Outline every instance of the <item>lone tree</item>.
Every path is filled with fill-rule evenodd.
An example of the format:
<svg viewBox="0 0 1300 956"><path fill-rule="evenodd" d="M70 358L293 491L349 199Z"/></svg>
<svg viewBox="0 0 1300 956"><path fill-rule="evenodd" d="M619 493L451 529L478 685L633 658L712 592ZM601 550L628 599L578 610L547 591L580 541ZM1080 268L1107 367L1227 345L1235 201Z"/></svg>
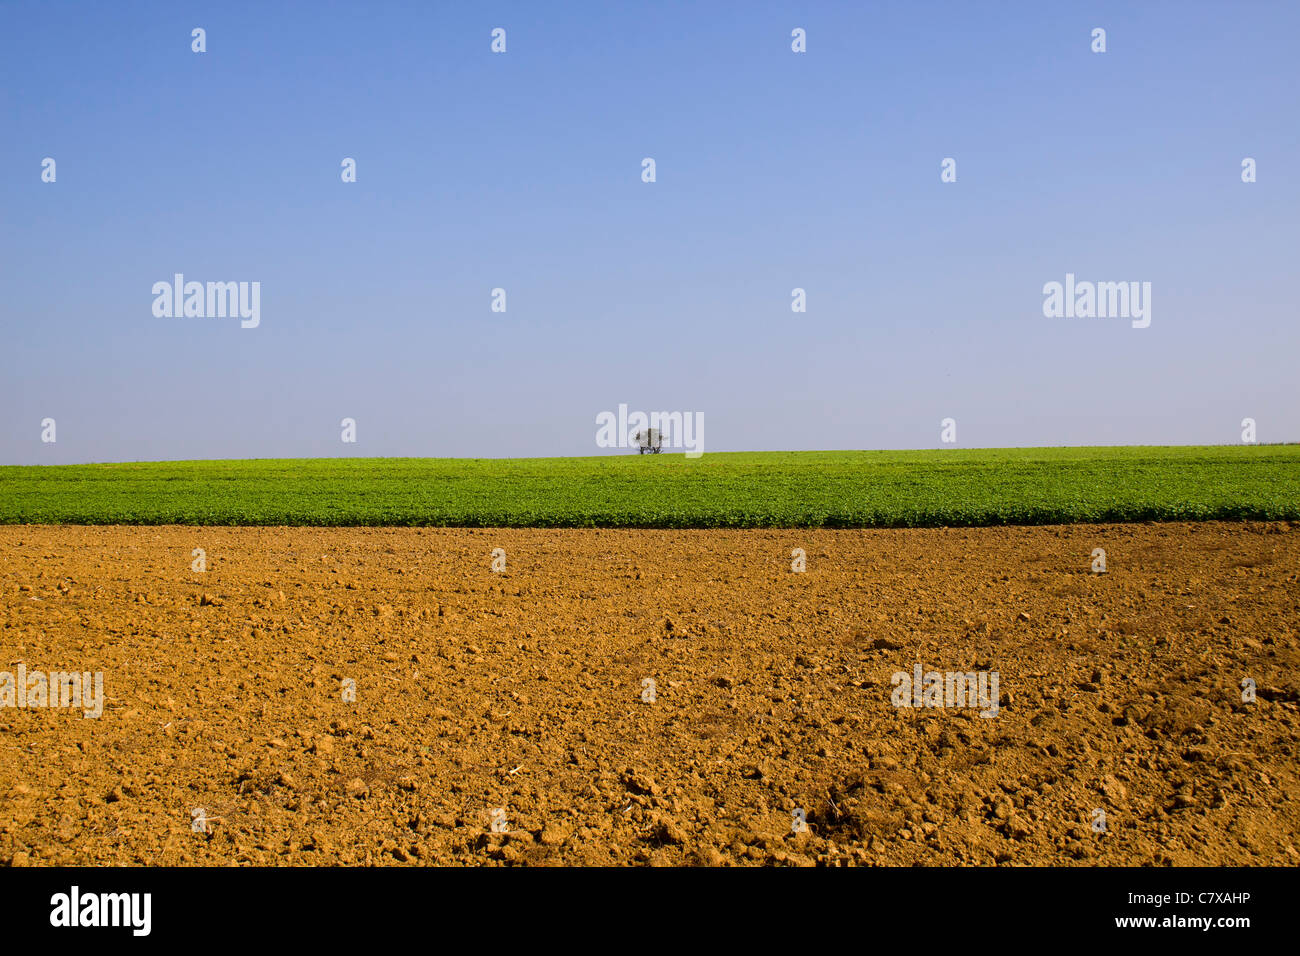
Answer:
<svg viewBox="0 0 1300 956"><path fill-rule="evenodd" d="M639 454L651 453L656 454L660 453L662 449L662 433L660 429L652 428L647 428L636 432L635 437Z"/></svg>

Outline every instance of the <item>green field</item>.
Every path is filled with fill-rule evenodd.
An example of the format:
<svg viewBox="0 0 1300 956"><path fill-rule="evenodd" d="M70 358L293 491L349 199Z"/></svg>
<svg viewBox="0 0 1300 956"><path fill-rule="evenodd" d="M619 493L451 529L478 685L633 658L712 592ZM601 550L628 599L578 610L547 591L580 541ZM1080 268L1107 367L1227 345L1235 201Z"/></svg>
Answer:
<svg viewBox="0 0 1300 956"><path fill-rule="evenodd" d="M0 523L306 525L362 525L692 527L900 527L1210 519L1300 519L1300 445L1147 447L838 452L715 453L690 461L679 455L536 459L303 459L0 467Z"/></svg>

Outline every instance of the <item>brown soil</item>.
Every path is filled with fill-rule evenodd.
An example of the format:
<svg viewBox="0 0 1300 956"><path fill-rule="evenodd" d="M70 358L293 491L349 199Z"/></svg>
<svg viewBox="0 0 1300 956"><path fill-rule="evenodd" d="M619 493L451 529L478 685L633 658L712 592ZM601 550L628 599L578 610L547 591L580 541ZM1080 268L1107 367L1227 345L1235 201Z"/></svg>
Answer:
<svg viewBox="0 0 1300 956"><path fill-rule="evenodd" d="M67 709L0 708L0 864L477 863L1300 864L1297 769L1300 528L1284 525L1192 524L895 531L700 531L69 527L0 527L0 669L103 671L105 708L98 720ZM998 671L1001 709L987 720L969 708L895 708L891 675L919 663L928 671ZM1105 548L1108 573L1090 573L1091 552ZM207 573L191 571L192 549L206 549ZM807 572L791 572L793 548L807 551ZM506 549L506 571L491 570L493 548ZM1242 679L1255 680L1257 700L1243 703ZM501 808L507 832L492 833L493 808ZM1105 810L1105 833L1093 832L1096 809ZM808 830L791 832L800 808Z"/></svg>

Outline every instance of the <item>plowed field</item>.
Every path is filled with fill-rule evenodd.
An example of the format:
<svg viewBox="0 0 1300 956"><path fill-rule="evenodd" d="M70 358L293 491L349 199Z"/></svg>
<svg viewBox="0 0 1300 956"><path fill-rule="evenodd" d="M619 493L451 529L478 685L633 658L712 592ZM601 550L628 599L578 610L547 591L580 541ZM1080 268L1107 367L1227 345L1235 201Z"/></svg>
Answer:
<svg viewBox="0 0 1300 956"><path fill-rule="evenodd" d="M1202 523L903 530L635 530L0 526L0 670L103 672L103 715L46 706L0 707L0 864L646 863L653 864L1300 864L1298 667L1300 626L1300 525ZM997 675L997 707L895 705L895 674L937 671ZM1095 548L1105 549L1106 574L1092 573ZM806 571L792 570L794 548L806 553ZM505 570L493 571L493 549L504 549Z"/></svg>

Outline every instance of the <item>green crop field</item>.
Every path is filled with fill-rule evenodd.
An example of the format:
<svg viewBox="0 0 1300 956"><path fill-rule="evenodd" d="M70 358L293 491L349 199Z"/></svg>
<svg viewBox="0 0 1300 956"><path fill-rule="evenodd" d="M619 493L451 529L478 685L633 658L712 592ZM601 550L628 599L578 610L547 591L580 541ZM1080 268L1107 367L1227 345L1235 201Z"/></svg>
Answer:
<svg viewBox="0 0 1300 956"><path fill-rule="evenodd" d="M1157 520L1300 519L1300 445L1203 447L1144 447L866 452L714 453L691 461L679 455L536 459L304 459L0 467L0 523L307 525L363 525L691 527L903 527Z"/></svg>

